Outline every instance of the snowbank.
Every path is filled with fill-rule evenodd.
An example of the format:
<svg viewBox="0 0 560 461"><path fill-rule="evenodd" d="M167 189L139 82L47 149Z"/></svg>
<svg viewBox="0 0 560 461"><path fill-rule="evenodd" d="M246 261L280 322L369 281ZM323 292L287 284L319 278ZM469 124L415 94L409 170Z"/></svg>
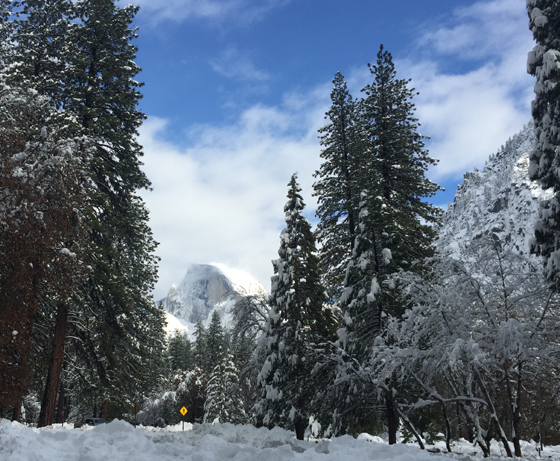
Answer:
<svg viewBox="0 0 560 461"><path fill-rule="evenodd" d="M191 430L179 431L180 426L164 430L136 428L123 421L116 421L84 431L55 428L35 429L0 419L0 460L53 461L92 461L112 459L121 460L148 461L187 460L208 461L229 459L239 461L327 460L352 461L367 459L383 461L434 460L431 455L416 448L404 445L389 446L385 444L360 440L347 436L336 438L331 441L307 442L295 440L293 433L277 428L272 430L230 424L204 425L185 425Z"/></svg>
<svg viewBox="0 0 560 461"><path fill-rule="evenodd" d="M206 461L230 460L239 461L274 461L295 460L318 461L334 460L339 461L434 461L451 458L463 461L481 460L480 450L465 442L454 446L460 454L433 455L414 446L400 444L389 446L378 437L362 434L356 439L349 436L344 436L317 442L300 441L295 439L292 433L279 428L270 430L249 425L215 424L185 424L185 432L180 425L165 428L141 427L135 428L126 422L117 420L105 425L79 430L67 425L63 428L58 425L41 429L31 428L5 420L0 420L0 461L98 461L111 459L122 461L166 461L171 460ZM560 461L560 447L547 448L541 457ZM523 447L524 455L533 458L537 457L534 444L525 443ZM500 456L499 444L494 444L493 455L489 460L506 460Z"/></svg>

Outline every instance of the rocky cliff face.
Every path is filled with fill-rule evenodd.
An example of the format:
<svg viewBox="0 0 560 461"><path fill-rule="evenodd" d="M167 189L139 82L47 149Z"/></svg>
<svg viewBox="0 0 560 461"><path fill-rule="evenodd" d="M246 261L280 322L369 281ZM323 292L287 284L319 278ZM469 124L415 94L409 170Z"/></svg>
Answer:
<svg viewBox="0 0 560 461"><path fill-rule="evenodd" d="M528 152L535 140L531 123L512 138L495 154L491 155L482 171L475 170L465 174L463 183L458 186L454 202L449 207L444 216L443 225L439 234L438 249L452 255L470 242L484 235L497 237L504 248L524 254L529 253L529 243L533 235L533 227L538 214L538 203L540 199L550 197L550 192L544 191L536 182L529 180L528 169L529 161Z"/></svg>
<svg viewBox="0 0 560 461"><path fill-rule="evenodd" d="M266 295L266 291L259 282L247 273L237 270L232 270L223 265L215 264L209 265L191 265L179 287L172 287L163 302L167 312L180 319L193 324L200 320L205 322L213 309L218 308L224 313L241 297L249 295Z"/></svg>

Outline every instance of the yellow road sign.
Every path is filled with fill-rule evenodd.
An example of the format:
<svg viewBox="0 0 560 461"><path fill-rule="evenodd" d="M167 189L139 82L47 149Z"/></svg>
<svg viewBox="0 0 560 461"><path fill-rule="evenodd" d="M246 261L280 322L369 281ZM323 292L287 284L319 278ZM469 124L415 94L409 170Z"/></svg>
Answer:
<svg viewBox="0 0 560 461"><path fill-rule="evenodd" d="M184 417L188 411L186 408L186 407L183 406L180 410L180 412Z"/></svg>

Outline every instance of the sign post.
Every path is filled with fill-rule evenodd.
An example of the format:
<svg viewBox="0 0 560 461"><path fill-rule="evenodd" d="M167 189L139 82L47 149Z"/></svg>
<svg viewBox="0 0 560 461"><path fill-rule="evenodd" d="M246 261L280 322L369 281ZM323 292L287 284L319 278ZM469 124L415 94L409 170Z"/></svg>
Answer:
<svg viewBox="0 0 560 461"><path fill-rule="evenodd" d="M184 417L187 413L188 411L184 405L180 410L180 414L181 413L183 417L182 424L182 429L184 432Z"/></svg>
<svg viewBox="0 0 560 461"><path fill-rule="evenodd" d="M138 426L137 425L137 415L140 410L140 406L139 408L138 404L135 404L132 408L131 410L135 417L134 427Z"/></svg>

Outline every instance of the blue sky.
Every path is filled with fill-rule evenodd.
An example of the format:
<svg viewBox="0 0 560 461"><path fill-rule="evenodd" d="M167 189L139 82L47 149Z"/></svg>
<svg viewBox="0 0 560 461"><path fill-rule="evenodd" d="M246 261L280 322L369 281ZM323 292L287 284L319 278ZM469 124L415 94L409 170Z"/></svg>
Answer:
<svg viewBox="0 0 560 461"><path fill-rule="evenodd" d="M292 173L298 172L311 219L316 205L311 195L314 172L321 163L317 129L325 123L324 114L330 103L331 81L337 71L344 73L353 96L360 97L360 89L371 80L366 64L373 61L381 43L392 53L399 78L412 78L411 85L421 92L415 101L422 134L432 137L427 143L432 156L441 161L428 175L447 189L432 200L440 206L450 202L465 172L484 165L484 160L529 121L533 82L526 72L526 55L533 45L523 0L468 1L464 0L395 0L388 2L365 0L139 0L141 9L135 21L139 31L137 63L144 69L138 79L145 82L141 109L149 116L139 135L145 151L145 171L153 183L153 192L142 193L151 212L151 225L160 244L157 253L162 259L155 299L163 297L171 286L180 282L189 264L218 262L253 273L268 290L272 267L270 261L277 257L287 184Z"/></svg>

